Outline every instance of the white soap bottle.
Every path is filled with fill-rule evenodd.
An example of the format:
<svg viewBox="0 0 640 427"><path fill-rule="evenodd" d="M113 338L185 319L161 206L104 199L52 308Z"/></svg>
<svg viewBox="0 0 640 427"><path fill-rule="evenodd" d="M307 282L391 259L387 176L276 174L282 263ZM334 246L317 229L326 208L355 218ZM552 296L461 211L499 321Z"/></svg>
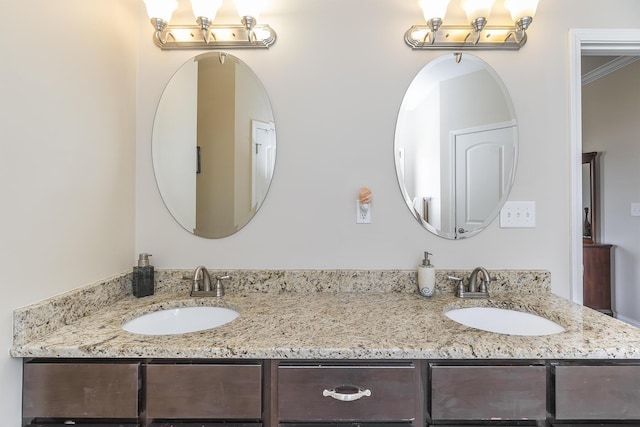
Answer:
<svg viewBox="0 0 640 427"><path fill-rule="evenodd" d="M425 251L424 254L424 258L422 262L418 267L418 285L421 296L430 297L434 294L435 286L435 270L429 259L429 255L433 255Z"/></svg>

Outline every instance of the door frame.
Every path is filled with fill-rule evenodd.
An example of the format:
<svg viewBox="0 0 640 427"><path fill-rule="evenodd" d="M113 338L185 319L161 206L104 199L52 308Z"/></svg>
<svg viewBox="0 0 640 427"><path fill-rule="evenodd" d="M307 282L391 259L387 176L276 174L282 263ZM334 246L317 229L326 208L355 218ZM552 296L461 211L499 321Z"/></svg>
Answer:
<svg viewBox="0 0 640 427"><path fill-rule="evenodd" d="M583 279L582 204L581 174L582 154L582 93L581 60L582 55L605 55L640 56L640 29L571 29L569 33L570 37L570 46L569 50L570 60L570 143L571 202L572 208L571 229L572 233L571 268L572 287L571 291L572 301L583 304L583 292L582 283Z"/></svg>

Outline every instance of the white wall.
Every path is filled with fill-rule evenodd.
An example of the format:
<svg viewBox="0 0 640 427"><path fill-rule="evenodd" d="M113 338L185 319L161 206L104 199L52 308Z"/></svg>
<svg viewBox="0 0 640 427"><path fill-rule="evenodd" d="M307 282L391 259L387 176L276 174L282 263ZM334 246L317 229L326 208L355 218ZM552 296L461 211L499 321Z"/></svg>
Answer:
<svg viewBox="0 0 640 427"><path fill-rule="evenodd" d="M0 2L0 50L2 57L0 71L0 268L2 274L0 281L0 349L0 424L13 427L20 426L21 402L21 360L9 358L8 352L12 339L12 311L18 307L125 271L134 261L134 166L135 142L137 5L129 0L67 0L54 2L37 0L12 0Z"/></svg>
<svg viewBox="0 0 640 427"><path fill-rule="evenodd" d="M151 43L151 27L141 15L138 129L136 250L153 252L156 265L163 268L205 266L224 268L415 268L424 250L431 251L436 268L538 268L551 270L553 291L567 297L570 292L570 245L569 90L568 29L637 27L640 5L636 0L597 1L593 0L542 0L526 46L519 52L480 52L476 53L497 71L512 95L520 130L519 165L510 199L537 201L537 229L499 229L497 221L481 234L465 241L447 241L422 230L403 202L394 170L393 142L396 119L401 100L413 77L427 62L444 53L413 51L404 44L403 35L410 25L422 22L421 12L414 1L380 0L272 0L261 18L275 29L279 39L269 51L233 51L255 71L271 97L278 135L278 156L273 183L264 205L248 226L227 239L207 240L191 236L175 223L163 206L154 182L149 151L153 112L164 85L176 68L195 52L162 52ZM372 225L356 225L353 205L360 187L366 185L373 189ZM220 20L235 21L233 7L226 1ZM189 11L185 2L175 17L190 23ZM463 21L463 13L454 7L450 11ZM499 18L509 21L504 9Z"/></svg>
<svg viewBox="0 0 640 427"><path fill-rule="evenodd" d="M583 87L583 152L599 151L600 189L600 242L614 245L614 311L618 318L640 326L640 248L640 218L630 216L630 203L640 203L640 123L637 118L640 107L640 60L616 72Z"/></svg>

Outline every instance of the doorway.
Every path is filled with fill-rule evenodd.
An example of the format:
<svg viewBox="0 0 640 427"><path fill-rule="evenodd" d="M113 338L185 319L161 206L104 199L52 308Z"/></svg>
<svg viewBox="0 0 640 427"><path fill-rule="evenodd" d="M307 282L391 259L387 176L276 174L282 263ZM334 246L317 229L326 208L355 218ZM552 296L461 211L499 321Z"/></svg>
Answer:
<svg viewBox="0 0 640 427"><path fill-rule="evenodd" d="M576 29L570 31L570 108L571 162L570 166L571 174L571 189L572 217L571 221L572 235L572 266L571 270L572 284L572 301L583 304L583 236L582 180L582 80L581 60L583 55L605 56L609 55L618 56L640 56L640 30L586 29Z"/></svg>

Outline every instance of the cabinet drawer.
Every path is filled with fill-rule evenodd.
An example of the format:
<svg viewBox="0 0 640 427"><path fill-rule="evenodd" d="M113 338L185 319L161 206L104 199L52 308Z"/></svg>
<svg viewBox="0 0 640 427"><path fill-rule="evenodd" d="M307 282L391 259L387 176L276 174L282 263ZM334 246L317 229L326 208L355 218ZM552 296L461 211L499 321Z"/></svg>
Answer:
<svg viewBox="0 0 640 427"><path fill-rule="evenodd" d="M537 420L546 418L546 368L542 366L431 366L431 412L433 420Z"/></svg>
<svg viewBox="0 0 640 427"><path fill-rule="evenodd" d="M62 423L43 423L45 424L38 423L30 424L25 427L69 427L69 425L76 425L82 427L140 427L140 424L118 423L95 423L97 424L91 423L74 424Z"/></svg>
<svg viewBox="0 0 640 427"><path fill-rule="evenodd" d="M25 363L23 373L23 418L136 418L138 414L138 379L139 363Z"/></svg>
<svg viewBox="0 0 640 427"><path fill-rule="evenodd" d="M230 423L225 421L215 422L192 422L178 421L176 422L166 422L152 423L147 427L262 427L264 424L256 422L250 423Z"/></svg>
<svg viewBox="0 0 640 427"><path fill-rule="evenodd" d="M185 365L151 364L146 367L146 412L148 417L165 419L188 418L212 419L223 418L260 419L262 415L262 366L258 364L227 365L221 364L197 364Z"/></svg>
<svg viewBox="0 0 640 427"><path fill-rule="evenodd" d="M556 408L556 419L593 420L597 419L608 420L627 420L640 419L640 366L555 366Z"/></svg>
<svg viewBox="0 0 640 427"><path fill-rule="evenodd" d="M416 417L417 374L415 366L410 363L400 365L356 366L280 365L278 369L277 392L279 420L284 421L376 421L409 420ZM370 395L355 400L343 401L327 395L331 390L348 395L353 395L354 387L370 391Z"/></svg>

